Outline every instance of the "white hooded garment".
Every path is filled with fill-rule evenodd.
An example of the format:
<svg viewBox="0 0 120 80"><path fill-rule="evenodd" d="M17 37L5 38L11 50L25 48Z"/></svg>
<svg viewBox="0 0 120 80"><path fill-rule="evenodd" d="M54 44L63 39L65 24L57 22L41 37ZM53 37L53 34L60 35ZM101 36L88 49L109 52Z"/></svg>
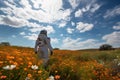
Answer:
<svg viewBox="0 0 120 80"><path fill-rule="evenodd" d="M52 51L53 50L51 45L50 42L50 38L43 34L39 34L39 35L36 41L35 46L35 50L37 53L39 59L49 59L49 50Z"/></svg>

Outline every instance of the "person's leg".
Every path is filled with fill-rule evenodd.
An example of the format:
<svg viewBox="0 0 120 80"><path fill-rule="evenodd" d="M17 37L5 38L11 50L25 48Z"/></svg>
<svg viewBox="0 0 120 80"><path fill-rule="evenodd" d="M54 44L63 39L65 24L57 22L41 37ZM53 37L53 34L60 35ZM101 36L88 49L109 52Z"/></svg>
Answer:
<svg viewBox="0 0 120 80"><path fill-rule="evenodd" d="M43 49L43 64L44 68L47 68L48 66L49 55L48 54L48 49L49 48L45 47Z"/></svg>
<svg viewBox="0 0 120 80"><path fill-rule="evenodd" d="M44 68L47 68L48 66L48 60L50 59L44 58L43 60L43 64Z"/></svg>
<svg viewBox="0 0 120 80"><path fill-rule="evenodd" d="M42 59L44 59L44 48L43 47L39 47L37 55L37 64L43 66L44 66L44 62L46 62Z"/></svg>

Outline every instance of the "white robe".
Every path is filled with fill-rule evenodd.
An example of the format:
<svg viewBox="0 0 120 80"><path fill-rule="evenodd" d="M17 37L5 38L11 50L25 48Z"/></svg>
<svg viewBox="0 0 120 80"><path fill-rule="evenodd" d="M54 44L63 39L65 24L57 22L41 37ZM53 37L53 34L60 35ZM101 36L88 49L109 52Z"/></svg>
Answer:
<svg viewBox="0 0 120 80"><path fill-rule="evenodd" d="M52 51L53 49L50 43L50 38L43 34L39 34L38 38L37 38L35 46L35 50L37 53L39 59L44 59L48 60L49 58L49 51ZM40 44L39 46L39 41L40 43L39 38L42 38L42 45Z"/></svg>

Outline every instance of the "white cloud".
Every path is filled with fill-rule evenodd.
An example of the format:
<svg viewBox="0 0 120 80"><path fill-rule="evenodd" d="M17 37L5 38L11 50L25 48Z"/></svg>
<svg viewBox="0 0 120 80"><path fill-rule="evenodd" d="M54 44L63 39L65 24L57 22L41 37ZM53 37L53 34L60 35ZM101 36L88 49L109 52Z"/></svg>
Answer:
<svg viewBox="0 0 120 80"><path fill-rule="evenodd" d="M34 22L28 22L26 26L31 28L35 28L35 27L39 28L40 26L41 25Z"/></svg>
<svg viewBox="0 0 120 80"><path fill-rule="evenodd" d="M84 5L81 9L78 9L75 13L75 17L81 17L85 12L89 11L93 13L99 9L102 5L97 3L96 0L91 0L90 2L88 1L82 1Z"/></svg>
<svg viewBox="0 0 120 80"><path fill-rule="evenodd" d="M55 31L53 27L48 25L49 26L45 27L45 30L47 30L48 34L52 33L56 32Z"/></svg>
<svg viewBox="0 0 120 80"><path fill-rule="evenodd" d="M87 23L79 22L78 21L76 28L78 30L82 33L83 32L90 31L94 26L95 25Z"/></svg>
<svg viewBox="0 0 120 80"><path fill-rule="evenodd" d="M78 47L78 43L80 40L80 38L76 39L72 39L68 37L63 40L62 48L65 49L76 49L74 48ZM77 45L76 46L76 44L77 44Z"/></svg>
<svg viewBox="0 0 120 80"><path fill-rule="evenodd" d="M41 4L42 1L40 0L31 0L33 4L33 7L37 9L40 8Z"/></svg>
<svg viewBox="0 0 120 80"><path fill-rule="evenodd" d="M25 35L25 32L21 32L20 35Z"/></svg>
<svg viewBox="0 0 120 80"><path fill-rule="evenodd" d="M83 11L84 12L89 11L93 13L99 9L102 5L103 4L98 4L97 0L88 0L90 1L87 0L87 4Z"/></svg>
<svg viewBox="0 0 120 80"><path fill-rule="evenodd" d="M66 21L61 21L59 25L59 28L65 27L67 23Z"/></svg>
<svg viewBox="0 0 120 80"><path fill-rule="evenodd" d="M104 16L104 18L108 18L113 17L117 15L120 15L120 5L117 6L112 9L108 10L107 11Z"/></svg>
<svg viewBox="0 0 120 80"><path fill-rule="evenodd" d="M29 40L36 40L38 36L38 34L33 33L28 35L23 36L23 37L28 39Z"/></svg>
<svg viewBox="0 0 120 80"><path fill-rule="evenodd" d="M74 9L78 6L81 1L82 0L68 0L73 9Z"/></svg>
<svg viewBox="0 0 120 80"><path fill-rule="evenodd" d="M28 0L23 1L25 0L21 0L19 3L25 8L32 8L32 7L29 2Z"/></svg>
<svg viewBox="0 0 120 80"><path fill-rule="evenodd" d="M75 26L75 23L73 22L70 23L72 24L70 25Z"/></svg>
<svg viewBox="0 0 120 80"><path fill-rule="evenodd" d="M116 31L110 34L105 35L101 38L106 41L106 43L113 45L115 47L120 47L120 31Z"/></svg>
<svg viewBox="0 0 120 80"><path fill-rule="evenodd" d="M17 36L13 35L11 36L14 38Z"/></svg>
<svg viewBox="0 0 120 80"><path fill-rule="evenodd" d="M0 15L0 24L8 25L14 27L18 28L26 26L29 27L31 27L30 29L30 31L34 32L42 29L39 28L41 28L38 23L35 23L28 21L32 19L33 20L37 21L41 23L48 23L55 24L53 23L62 20L59 24L60 24L59 27L64 27L70 19L70 15L72 11L71 9L63 9L63 4L62 0L52 0L52 2L49 0L44 0L46 1L42 0L41 1L37 0L29 0L31 1L27 0L21 0L21 1L17 3L15 1L11 0L12 1L3 1L7 7L5 8L1 7L0 10L6 14L7 16ZM76 16L78 16L82 15L82 13L89 10L91 6L91 5L96 1L92 0L89 5L86 0L87 6L81 9L78 9L83 12L79 13L76 13ZM85 1L79 0L69 0L69 2L73 8L77 7L80 3L81 1L83 2ZM32 7L36 8L37 9L33 9ZM53 28L50 28L50 32L51 30ZM72 25L75 25L73 22ZM18 5L18 4L19 3L21 6ZM33 2L32 3L32 4L29 3ZM34 27L36 28L31 28ZM16 7L18 6L20 7ZM62 22L63 21L65 22ZM39 30L36 30L37 29Z"/></svg>
<svg viewBox="0 0 120 80"><path fill-rule="evenodd" d="M67 32L70 34L72 34L74 30L75 29L69 28L67 28Z"/></svg>
<svg viewBox="0 0 120 80"><path fill-rule="evenodd" d="M118 22L114 27L113 25L113 29L118 30L120 30L120 22Z"/></svg>
<svg viewBox="0 0 120 80"><path fill-rule="evenodd" d="M12 27L19 28L26 26L29 27L40 27L40 25L34 22L30 22L25 19L14 17L16 16L11 16L7 15L9 16L0 15L0 24L8 25Z"/></svg>
<svg viewBox="0 0 120 80"><path fill-rule="evenodd" d="M23 37L29 40L31 40L35 41L37 39L38 35L39 34L34 33L30 33L27 35L23 35ZM54 44L58 43L60 41L56 38L51 38L51 43Z"/></svg>
<svg viewBox="0 0 120 80"><path fill-rule="evenodd" d="M23 19L17 18L13 16L14 17L8 16L0 15L1 20L0 18L0 24L3 24L8 25L13 27L18 28L25 26L27 26L25 25L29 22Z"/></svg>
<svg viewBox="0 0 120 80"><path fill-rule="evenodd" d="M42 5L38 7L40 8L42 8L36 11L34 10L36 12L33 12L33 15L37 15L34 19L39 21L42 22L46 22L51 23L55 21L63 19L63 20L67 20L67 19L69 16L71 11L70 10L70 9L63 10L62 8L63 2L62 4L62 0L56 0L58 1L54 0L50 1L51 0L44 0L46 1L42 0L40 1L36 0L38 1L34 3L38 3L38 5Z"/></svg>
<svg viewBox="0 0 120 80"><path fill-rule="evenodd" d="M61 37L63 37L63 34L60 34Z"/></svg>
<svg viewBox="0 0 120 80"><path fill-rule="evenodd" d="M94 4L91 9L91 10L89 11L94 12L100 8L102 6L98 4Z"/></svg>
<svg viewBox="0 0 120 80"><path fill-rule="evenodd" d="M47 30L48 34L56 32L55 31L53 27L48 25L49 26L45 26L33 27L29 30L32 32L38 32L44 29Z"/></svg>
<svg viewBox="0 0 120 80"><path fill-rule="evenodd" d="M75 12L75 17L79 17L83 15L81 14L83 14L81 10L79 8L79 10Z"/></svg>
<svg viewBox="0 0 120 80"><path fill-rule="evenodd" d="M14 1L15 0L9 0L10 3L15 4Z"/></svg>
<svg viewBox="0 0 120 80"><path fill-rule="evenodd" d="M85 40L83 41L82 42L80 38L74 39L73 39L69 37L68 37L63 40L63 44L61 48L64 49L77 50L82 49L93 48L97 48L103 43L99 43L97 40L91 39Z"/></svg>
<svg viewBox="0 0 120 80"><path fill-rule="evenodd" d="M51 0L29 0L31 1L27 0L22 0L18 2L21 6L20 6L16 3L13 1L11 1L15 3L16 4L11 3L8 1L3 1L6 5L8 7L4 8L2 8L4 7L0 8L0 10L9 16L13 18L25 20L24 21L30 22L28 21L31 20L31 19L37 21L41 23L54 23L54 22L62 20L67 21L70 19L71 10L69 9L63 9L62 6L63 8L63 4L62 0L56 0L58 1L54 0L50 1ZM3 23L2 24L9 25L7 24L5 22ZM10 26L17 26L14 24L12 25ZM32 7L36 8L38 9L33 9ZM31 3L32 1L33 5L29 3ZM12 21L11 19L8 21ZM19 24L21 22L20 20ZM18 6L20 7L17 7Z"/></svg>
<svg viewBox="0 0 120 80"><path fill-rule="evenodd" d="M58 43L59 40L56 38L52 38L51 41L51 43L56 44L54 43Z"/></svg>

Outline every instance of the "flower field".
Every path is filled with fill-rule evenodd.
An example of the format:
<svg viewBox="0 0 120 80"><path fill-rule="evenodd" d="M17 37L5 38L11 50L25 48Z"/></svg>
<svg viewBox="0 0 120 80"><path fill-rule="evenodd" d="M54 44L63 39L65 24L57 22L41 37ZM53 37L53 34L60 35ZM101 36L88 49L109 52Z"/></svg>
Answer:
<svg viewBox="0 0 120 80"><path fill-rule="evenodd" d="M80 50L76 51L64 50L54 50L54 53L50 58L47 70L44 69L41 64L43 62L39 60L38 60L37 56L32 48L21 47L13 46L0 46L0 80L120 80L120 49L117 49L109 51L88 50Z"/></svg>

